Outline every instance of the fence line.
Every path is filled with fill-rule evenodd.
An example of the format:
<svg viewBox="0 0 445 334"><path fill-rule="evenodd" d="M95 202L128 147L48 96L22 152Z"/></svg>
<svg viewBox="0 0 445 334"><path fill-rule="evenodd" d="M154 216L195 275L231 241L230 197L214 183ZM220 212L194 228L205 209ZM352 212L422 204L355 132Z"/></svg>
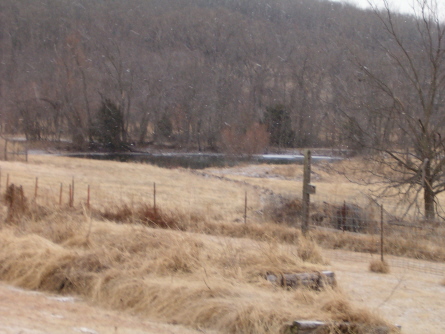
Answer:
<svg viewBox="0 0 445 334"><path fill-rule="evenodd" d="M320 225L320 220L330 219L330 224L339 223L339 229L354 230L359 231L365 227L376 230L375 224L380 220L376 218L380 213L380 205L363 198L357 198L345 200L341 200L337 197L322 196L316 195L311 205L311 224ZM71 184L74 189L73 179L75 179L79 187L86 187L91 186L91 200L100 197L101 201L113 203L117 196L103 196L110 193L117 192L124 194L124 188L120 185L104 185L97 181L91 181L86 177L68 179L66 175L57 177L54 173L37 172L19 176L21 182L27 180L23 186L29 189L26 193L37 192L42 193L46 196L56 193L59 200L59 190L55 191L52 189L59 188L62 183ZM292 207L287 205L286 201L301 201L296 195L294 199L289 199L278 194L272 194L262 193L259 208L252 208L253 211L264 211L264 205L278 206L283 205L282 209L288 210L288 216L282 218L283 222L293 223L300 218L298 212L292 212ZM399 206L391 207L385 203L385 222L409 228L424 228L426 227L412 222L422 219L415 215L398 218L396 214ZM137 185L133 184L132 188L139 188L142 192L137 196L142 199L138 202L152 201L151 188L155 183L160 188L174 190L180 187L170 184L162 184L153 179ZM0 190L7 185L14 182L14 170L2 167L0 171ZM251 193L258 192L257 186L251 186ZM244 201L244 188L239 194ZM281 203L273 201L276 196ZM60 179L65 179L65 182L60 182ZM250 188L248 183L245 188ZM249 206L253 205L250 200ZM187 188L182 190L192 190ZM269 201L271 203L263 203Z"/></svg>
<svg viewBox="0 0 445 334"><path fill-rule="evenodd" d="M368 261L374 256L381 256L380 249L400 241L402 247L409 247L409 243L403 244L408 238L412 245L417 245L423 242L431 242L435 245L443 245L445 240L445 227L440 224L428 223L417 224L403 220L397 220L394 214L397 210L386 205L383 211L380 205L372 201L363 202L341 201L337 198L330 200L325 195L323 203L319 201L311 203L311 228L327 232L331 234L346 235L359 238L368 236L369 248L373 251L368 253L355 253L354 258L363 261ZM101 208L109 206L116 207L117 196L122 204L133 205L151 205L162 208L178 187L171 184L164 184L152 181L146 181L142 184L132 185L133 192L126 193L121 185L105 185L89 180L86 176L76 179L65 176L55 177L53 173L40 172L35 174L15 175L15 170L2 168L0 172L0 191L4 191L7 184L13 184L16 177L24 184L25 195L34 193L34 200L37 204L43 198L49 203L61 206L66 204L72 207L81 203L89 207ZM239 221L250 222L270 220L278 222L288 223L296 227L301 223L300 214L299 199L288 200L275 194L263 193L255 188L248 190L240 189L237 199L231 198L239 208ZM396 257L385 254L385 260L392 266L440 275L445 275L445 263L427 262L405 257ZM187 202L193 201L193 208L200 203L205 210L213 199L201 195L193 194L193 189L185 189L190 193L189 198L183 200L182 206L186 207ZM419 252L418 258L428 259L428 256ZM134 189L140 189L139 194L135 198ZM382 227L384 239L381 239ZM6 175L7 181L2 180ZM264 200L259 199L254 197L260 197ZM64 183L59 181L65 179Z"/></svg>
<svg viewBox="0 0 445 334"><path fill-rule="evenodd" d="M418 272L434 275L443 276L445 275L445 263L420 260L409 258L393 256L394 255L385 255L385 260L389 265L391 267L395 267ZM342 250L324 249L323 252L325 256L332 260L338 260L356 262L369 263L373 260L380 258L380 254L376 253L366 253L347 251Z"/></svg>
<svg viewBox="0 0 445 334"><path fill-rule="evenodd" d="M27 142L23 140L13 139L6 138L0 135L0 160L9 161L28 161L28 155Z"/></svg>

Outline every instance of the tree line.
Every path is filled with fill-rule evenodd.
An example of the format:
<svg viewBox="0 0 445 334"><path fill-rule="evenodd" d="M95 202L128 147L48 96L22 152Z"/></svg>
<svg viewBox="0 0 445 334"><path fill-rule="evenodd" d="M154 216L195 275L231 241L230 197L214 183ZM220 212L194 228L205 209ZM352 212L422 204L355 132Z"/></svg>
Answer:
<svg viewBox="0 0 445 334"><path fill-rule="evenodd" d="M274 2L253 0L172 0L158 1L130 0L126 1L46 0L37 2L30 0L3 0L0 4L0 100L2 112L2 128L4 133L25 133L28 139L39 140L71 139L78 148L85 148L89 143L106 139L101 137L101 109L112 104L120 114L121 123L116 138L123 142L148 143L165 143L198 149L220 149L250 150L246 147L233 148L229 141L231 135L243 140L248 132L256 138L271 137L273 145L293 147L314 146L350 145L344 133L351 126L335 116L335 110L342 102L338 100L338 82L348 81L356 70L349 61L351 48L376 49L375 34L382 34L379 22L368 13L344 4L310 0L301 1L279 0ZM285 124L274 125L279 111L286 120ZM278 127L288 126L286 134L278 134Z"/></svg>

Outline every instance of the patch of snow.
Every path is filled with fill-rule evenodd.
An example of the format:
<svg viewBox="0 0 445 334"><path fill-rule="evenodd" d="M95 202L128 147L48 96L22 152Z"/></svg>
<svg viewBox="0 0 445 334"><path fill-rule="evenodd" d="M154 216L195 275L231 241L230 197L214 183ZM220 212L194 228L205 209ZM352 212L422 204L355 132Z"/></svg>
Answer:
<svg viewBox="0 0 445 334"><path fill-rule="evenodd" d="M94 330L88 328L82 327L78 328L75 328L74 330L82 333L91 334L98 334L98 332Z"/></svg>
<svg viewBox="0 0 445 334"><path fill-rule="evenodd" d="M265 159L288 159L290 160L300 158L304 158L304 156L302 155L296 155L278 154L265 154L261 156L261 157Z"/></svg>
<svg viewBox="0 0 445 334"><path fill-rule="evenodd" d="M56 296L54 297L47 297L48 299L57 301L66 303L67 302L72 303L77 301L77 299L73 297Z"/></svg>

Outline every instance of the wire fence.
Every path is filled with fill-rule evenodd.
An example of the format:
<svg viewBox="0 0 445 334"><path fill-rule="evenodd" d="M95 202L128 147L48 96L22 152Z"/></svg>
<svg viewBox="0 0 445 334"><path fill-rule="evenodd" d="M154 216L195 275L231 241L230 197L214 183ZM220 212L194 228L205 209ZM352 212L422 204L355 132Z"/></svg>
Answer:
<svg viewBox="0 0 445 334"><path fill-rule="evenodd" d="M367 262L383 256L388 265L432 274L445 276L445 225L439 222L424 222L414 215L399 215L400 208L378 203L374 200L364 197L342 199L338 196L332 197L319 195L313 199L310 208L310 225L320 243L325 249L329 257L340 257L344 260ZM27 197L42 205L81 206L100 208L116 206L116 202L131 205L148 205L162 208L169 205L181 206L185 209L200 207L202 211L210 212L213 206L220 206L229 199L223 198L215 202L213 191L199 191L199 186L182 189L173 181L161 183L154 179L135 180L131 184L123 185L119 182L102 184L99 179L92 178L87 175L76 175L76 177L67 177L65 172L58 175L56 171L37 170L33 168L26 171L19 171L9 167L2 166L0 170L0 192L4 193L7 186L18 181L23 187ZM301 199L297 196L292 198L267 191L260 187L250 185L240 182L240 188L229 200L237 206L235 221L243 223L270 221L301 227ZM349 256L334 250L339 248L356 252ZM398 257L391 254L403 255Z"/></svg>
<svg viewBox="0 0 445 334"><path fill-rule="evenodd" d="M411 214L397 206L393 206L364 197L345 200L341 203L338 198L330 200L325 196L322 202L313 202L311 208L312 212L311 223L314 230L323 236L329 234L329 241L321 244L326 244L326 253L330 258L366 262L378 259L382 259L391 266L437 275L445 275L445 224L439 220L427 221L415 213ZM336 252L335 248L357 251L353 253Z"/></svg>
<svg viewBox="0 0 445 334"><path fill-rule="evenodd" d="M397 267L396 268L439 276L445 276L445 264L442 262L436 262L412 259L413 258L400 257L389 255L385 255L385 260L391 268ZM328 249L324 249L324 255L328 258L334 261L336 260L366 263L368 264L372 261L380 259L380 254L367 253Z"/></svg>
<svg viewBox="0 0 445 334"><path fill-rule="evenodd" d="M4 193L7 187L12 184L22 186L27 199L28 200L41 205L55 206L68 206L75 207L86 206L99 209L115 208L119 206L137 207L142 205L155 206L166 209L174 208L184 210L192 209L196 211L209 212L216 211L223 205L236 206L237 221L244 221L248 213L251 220L256 219L258 210L261 206L259 197L256 189L247 186L239 189L231 185L227 187L232 190L227 199L227 194L219 196L217 192L204 182L197 183L184 186L176 184L174 180L158 180L154 177L137 175L125 181L110 181L110 175L104 175L108 179L103 183L101 177L76 172L74 176L70 176L68 171L55 168L50 171L46 171L40 168L28 167L17 170L7 164L0 165L0 192Z"/></svg>
<svg viewBox="0 0 445 334"><path fill-rule="evenodd" d="M22 140L18 140L10 139L4 137L0 137L0 160L7 161L28 161L28 151L26 145L26 141Z"/></svg>

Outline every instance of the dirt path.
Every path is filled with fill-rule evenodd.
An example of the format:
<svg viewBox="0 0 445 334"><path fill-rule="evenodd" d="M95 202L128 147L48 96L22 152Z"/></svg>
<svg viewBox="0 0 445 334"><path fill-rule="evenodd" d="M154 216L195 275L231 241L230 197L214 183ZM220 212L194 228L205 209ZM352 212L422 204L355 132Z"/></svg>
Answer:
<svg viewBox="0 0 445 334"><path fill-rule="evenodd" d="M152 322L118 312L108 311L93 307L76 298L47 295L42 293L22 290L0 283L0 334L66 334L71 333L86 334L196 334L201 332L190 330L183 327Z"/></svg>
<svg viewBox="0 0 445 334"><path fill-rule="evenodd" d="M417 334L421 333L438 334L445 333L445 286L440 285L444 278L438 275L426 274L392 266L390 274L378 274L369 272L368 267L370 262L356 261L350 256L330 256L326 253L327 258L331 258L331 270L335 271L340 286L358 306L365 306L381 315L392 323L402 325L402 334ZM342 251L335 251L339 253L350 253ZM348 258L348 261L341 258Z"/></svg>

